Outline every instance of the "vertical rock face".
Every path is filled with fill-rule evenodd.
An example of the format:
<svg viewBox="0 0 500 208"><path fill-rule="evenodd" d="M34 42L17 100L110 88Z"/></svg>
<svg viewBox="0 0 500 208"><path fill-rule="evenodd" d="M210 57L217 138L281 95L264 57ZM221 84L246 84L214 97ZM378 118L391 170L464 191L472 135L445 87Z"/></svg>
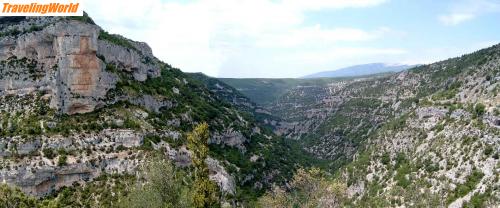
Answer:
<svg viewBox="0 0 500 208"><path fill-rule="evenodd" d="M41 78L26 83L22 77L5 76L3 87L7 93L18 94L20 92L33 90L43 88L52 95L51 106L67 114L83 113L93 111L97 103L97 99L103 97L108 89L115 84L109 79L101 79L107 75L103 71L104 65L100 59L96 57L98 35L100 30L97 26L75 21L66 21L64 22L57 22L39 31L22 35L16 38L10 37L0 40L0 60L36 60L36 65L31 67L38 69L42 74ZM24 74L29 73L29 70L19 70L19 74Z"/></svg>
<svg viewBox="0 0 500 208"><path fill-rule="evenodd" d="M99 40L98 43L98 49L97 53L105 59L107 63L112 63L125 70L125 71L132 72L134 79L140 81L145 81L148 77L156 77L160 75L158 68L155 64L148 63L154 59L151 48L147 44L143 43L131 42L133 49L129 48L125 49L121 46L113 44L107 41Z"/></svg>
<svg viewBox="0 0 500 208"><path fill-rule="evenodd" d="M105 94L115 83L109 79L103 79L107 74L103 71L104 67L104 63L96 56L98 33L99 29L95 26L76 22L71 22L68 24L59 25L55 28L56 34L54 44L54 48L56 48L56 57L58 61L57 65L59 70L56 74L56 86L55 95L52 104L62 111L69 114L92 112L97 104L96 98L103 98Z"/></svg>
<svg viewBox="0 0 500 208"><path fill-rule="evenodd" d="M151 50L146 44L131 42L134 50L113 44L105 40L99 40L100 28L96 25L74 20L62 20L57 18L29 19L17 24L17 28L27 28L22 25L36 24L44 27L38 31L27 30L16 36L0 37L0 79L0 95L11 94L22 94L31 92L35 90L45 91L51 98L50 106L66 114L86 113L106 104L104 99L108 90L114 88L118 79L116 74L107 72L105 63L98 56L103 58L125 70L130 72L136 80L143 81L150 77L159 76L159 68L155 63Z"/></svg>

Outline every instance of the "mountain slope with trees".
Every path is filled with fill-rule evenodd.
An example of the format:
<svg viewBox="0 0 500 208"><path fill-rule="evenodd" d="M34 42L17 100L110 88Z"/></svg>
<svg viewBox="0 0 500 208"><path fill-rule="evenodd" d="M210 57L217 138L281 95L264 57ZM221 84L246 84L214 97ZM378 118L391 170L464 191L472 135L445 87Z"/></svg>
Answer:
<svg viewBox="0 0 500 208"><path fill-rule="evenodd" d="M396 206L419 207L493 207L498 206L500 181L498 177L499 173L500 103L499 89L500 71L500 44L456 58L414 68L390 76L342 82L335 82L325 87L320 85L306 88L297 87L291 90L275 102L268 110L283 120L277 124L277 134L301 141L304 149L320 158L331 159L330 170L336 173L333 179L347 184L347 199L344 205L358 207L389 207Z"/></svg>
<svg viewBox="0 0 500 208"><path fill-rule="evenodd" d="M26 17L1 19L0 54L0 150L1 162L0 179L10 187L16 187L28 195L38 197L41 206L120 206L124 203L154 203L165 200L171 203L193 199L192 203L184 206L218 206L222 204L237 205L253 201L273 184L281 184L292 176L297 164L313 163L294 142L275 135L265 122L266 115L232 88L214 90L208 79L187 74L157 59L146 44L130 40L119 35L110 34L100 28L88 16L78 17ZM202 136L192 138L192 131L202 123L208 124L202 126ZM132 196L142 191L156 194L149 196ZM20 196L17 191L8 192L6 198ZM165 176L165 184L151 185ZM199 145L189 145L200 138ZM158 171L166 171L164 176L158 176ZM215 194L205 195L209 190ZM202 150L203 154L193 154ZM212 184L217 184L215 192ZM169 188L179 190L174 193Z"/></svg>

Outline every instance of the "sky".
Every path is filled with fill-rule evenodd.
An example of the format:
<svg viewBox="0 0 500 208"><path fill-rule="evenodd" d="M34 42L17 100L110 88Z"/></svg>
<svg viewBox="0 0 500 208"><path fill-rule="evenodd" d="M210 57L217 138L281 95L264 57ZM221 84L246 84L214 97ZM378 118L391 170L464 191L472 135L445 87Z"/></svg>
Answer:
<svg viewBox="0 0 500 208"><path fill-rule="evenodd" d="M476 50L500 43L500 0L307 0L109 0L84 0L84 8L98 25L109 32L119 34L131 39L148 43L151 47L155 56L185 72L201 72L214 77L257 78L292 78L354 65L378 62L396 64L426 64L472 52Z"/></svg>

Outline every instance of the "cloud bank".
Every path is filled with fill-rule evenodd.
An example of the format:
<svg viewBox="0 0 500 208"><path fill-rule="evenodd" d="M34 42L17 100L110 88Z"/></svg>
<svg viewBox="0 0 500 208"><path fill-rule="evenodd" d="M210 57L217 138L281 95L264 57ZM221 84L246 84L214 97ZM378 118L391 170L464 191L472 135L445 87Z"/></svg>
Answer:
<svg viewBox="0 0 500 208"><path fill-rule="evenodd" d="M167 62L188 72L196 72L200 71L212 76L252 76L252 74L245 74L244 70L251 70L254 76L277 77L281 76L290 77L303 75L305 67L319 67L318 62L325 63L349 56L361 56L383 54L402 53L400 49L371 48L363 47L346 47L345 44L373 41L394 32L389 28L382 27L366 30L355 28L328 28L319 24L311 25L304 24L306 13L323 10L337 10L351 8L371 7L383 4L386 0L267 0L204 0L180 2L155 0L143 1L139 4L134 0L110 1L86 0L85 9L105 29L113 33L124 34L133 39L147 42L151 45L156 56ZM287 69L278 69L281 65Z"/></svg>

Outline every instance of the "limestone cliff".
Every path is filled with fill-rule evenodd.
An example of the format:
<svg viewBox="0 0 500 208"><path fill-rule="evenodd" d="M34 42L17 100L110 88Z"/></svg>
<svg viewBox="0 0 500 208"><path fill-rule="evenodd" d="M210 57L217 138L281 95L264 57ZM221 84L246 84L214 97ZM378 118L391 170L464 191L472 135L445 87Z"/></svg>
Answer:
<svg viewBox="0 0 500 208"><path fill-rule="evenodd" d="M43 90L47 92L51 107L67 114L87 113L105 104L103 100L110 89L114 88L117 81L116 75L106 71L104 61L99 56L111 63L122 66L126 70L133 72L134 78L142 82L149 76L155 77L159 75L159 68L154 62L144 63L143 59L154 60L151 50L146 44L131 42L135 45L134 50L121 46L113 44L106 40L98 40L102 29L96 25L80 21L55 18L46 18L41 21L37 18L28 18L20 24L16 24L16 32L25 25L36 27L38 31L27 30L15 35L8 35L0 38L0 60L5 71L15 73L18 76L6 76L4 71L0 80L1 89L0 94L21 94L31 92L35 90ZM37 72L37 76L32 76L32 71Z"/></svg>

